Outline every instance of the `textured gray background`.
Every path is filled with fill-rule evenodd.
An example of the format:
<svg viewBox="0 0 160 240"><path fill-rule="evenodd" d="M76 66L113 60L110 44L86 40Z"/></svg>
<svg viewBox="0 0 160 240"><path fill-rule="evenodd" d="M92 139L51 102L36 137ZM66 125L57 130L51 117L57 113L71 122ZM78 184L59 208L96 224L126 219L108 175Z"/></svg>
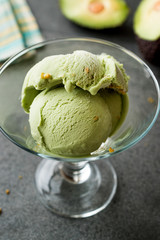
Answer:
<svg viewBox="0 0 160 240"><path fill-rule="evenodd" d="M160 138L160 121L159 117L154 126L146 137L135 146L120 154L112 157L111 161L116 170L118 177L118 189L115 197L111 204L104 210L100 213L87 219L71 219L60 217L51 213L42 206L36 194L34 182L34 174L40 158L30 154L20 149L0 134L0 207L4 210L0 217L0 240L33 240L52 239L81 240L85 239L90 240L107 240L111 239L116 240L156 240L160 239ZM132 18L136 7L139 1L127 1L131 9L130 16L122 28L117 29L98 31L90 30L79 27L65 19L61 14L59 10L58 1L54 0L28 0L30 6L39 23L42 33L46 39L65 37L76 37L80 36L89 37L96 37L115 42L131 50L142 57L136 44L132 28ZM150 63L149 65L160 82L160 69ZM11 192L9 196L4 193L7 187ZM23 180L18 178L19 174L23 176Z"/></svg>

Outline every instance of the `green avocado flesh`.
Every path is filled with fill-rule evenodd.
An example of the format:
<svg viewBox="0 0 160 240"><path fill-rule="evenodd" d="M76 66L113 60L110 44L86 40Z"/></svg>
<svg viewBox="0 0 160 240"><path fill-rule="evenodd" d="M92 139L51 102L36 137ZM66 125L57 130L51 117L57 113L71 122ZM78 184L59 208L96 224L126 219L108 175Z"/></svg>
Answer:
<svg viewBox="0 0 160 240"><path fill-rule="evenodd" d="M134 31L138 37L145 40L154 41L159 39L160 37L160 0L143 0L139 5L136 11L134 18Z"/></svg>
<svg viewBox="0 0 160 240"><path fill-rule="evenodd" d="M61 10L65 17L74 22L82 26L95 29L111 28L119 26L123 24L123 23L126 19L129 13L129 9L126 3L122 0L94 0L96 1L90 0L60 0L60 6Z"/></svg>

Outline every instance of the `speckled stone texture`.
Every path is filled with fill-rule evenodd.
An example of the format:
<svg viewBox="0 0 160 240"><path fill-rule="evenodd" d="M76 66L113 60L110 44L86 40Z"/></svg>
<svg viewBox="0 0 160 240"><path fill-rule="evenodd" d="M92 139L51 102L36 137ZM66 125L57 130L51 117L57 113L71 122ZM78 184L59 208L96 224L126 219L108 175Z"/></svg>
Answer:
<svg viewBox="0 0 160 240"><path fill-rule="evenodd" d="M97 215L84 219L70 219L61 217L51 213L42 206L37 196L34 181L34 172L41 159L23 150L12 143L1 134L0 135L0 207L3 211L0 217L0 240L57 240L112 240L160 240L160 119L158 118L154 126L144 139L133 147L110 159L118 175L118 188L113 201L107 208ZM100 38L117 43L131 50L141 57L136 43L132 28L132 16L139 1L127 1L131 9L130 16L125 24L121 28L109 30L97 31L90 30L79 27L65 19L61 14L56 0L48 0L44 1L40 0L29 1L29 3L40 25L42 32L46 38L75 37L79 36ZM159 68L153 65L149 64L157 78L160 79L160 73ZM5 190L10 188L10 194L6 195ZM18 176L22 176L21 180Z"/></svg>

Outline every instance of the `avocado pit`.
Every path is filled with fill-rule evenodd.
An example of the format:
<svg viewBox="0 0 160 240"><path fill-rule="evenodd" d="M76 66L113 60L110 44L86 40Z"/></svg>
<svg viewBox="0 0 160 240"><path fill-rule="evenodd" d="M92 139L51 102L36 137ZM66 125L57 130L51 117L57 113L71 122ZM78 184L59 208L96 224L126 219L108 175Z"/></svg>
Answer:
<svg viewBox="0 0 160 240"><path fill-rule="evenodd" d="M158 1L154 4L153 8L154 10L159 11L160 11L160 1Z"/></svg>
<svg viewBox="0 0 160 240"><path fill-rule="evenodd" d="M89 4L88 8L90 12L96 14L101 13L104 9L105 8L103 4L100 2L94 1L96 2L93 2L89 3Z"/></svg>
<svg viewBox="0 0 160 240"><path fill-rule="evenodd" d="M60 8L64 16L75 23L83 27L94 29L99 29L112 28L117 27L122 25L126 19L129 13L129 8L125 1L126 0L72 0L59 0L60 6Z"/></svg>

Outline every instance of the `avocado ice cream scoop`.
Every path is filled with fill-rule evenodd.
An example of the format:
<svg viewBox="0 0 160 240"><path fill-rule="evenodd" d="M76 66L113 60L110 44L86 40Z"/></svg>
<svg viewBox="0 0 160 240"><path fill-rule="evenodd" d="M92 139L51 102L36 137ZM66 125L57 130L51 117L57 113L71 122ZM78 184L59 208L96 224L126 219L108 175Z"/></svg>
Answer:
<svg viewBox="0 0 160 240"><path fill-rule="evenodd" d="M111 56L105 54L97 55L91 53L86 51L79 50L72 53L73 54L60 55L56 55L47 57L33 66L27 74L25 78L22 90L22 105L25 111L28 112L33 100L42 90L57 86L58 85L63 84L67 92L70 92L76 87L89 91L92 95L96 95L99 90L103 88L111 88L121 93L126 93L128 89L128 78L122 65Z"/></svg>
<svg viewBox="0 0 160 240"><path fill-rule="evenodd" d="M49 90L45 90L38 95L34 100L31 106L30 111L30 115L29 120L31 128L31 132L33 137L39 145L43 147L47 151L60 155L75 156L87 155L93 151L99 148L100 144L106 140L112 130L112 118L107 104L99 94L92 96L90 93L79 88L74 89L70 94L62 87L57 87L59 88Z"/></svg>
<svg viewBox="0 0 160 240"><path fill-rule="evenodd" d="M112 134L117 127L123 111L123 100L122 93L125 94L128 88L128 77L125 72L122 64L118 63L114 58L105 54L96 55L83 51L77 51L72 54L51 56L44 59L31 68L27 74L22 89L22 105L25 111L29 113L29 120L32 136L40 147L46 151L58 155L75 157L88 155L99 148L101 144Z"/></svg>

